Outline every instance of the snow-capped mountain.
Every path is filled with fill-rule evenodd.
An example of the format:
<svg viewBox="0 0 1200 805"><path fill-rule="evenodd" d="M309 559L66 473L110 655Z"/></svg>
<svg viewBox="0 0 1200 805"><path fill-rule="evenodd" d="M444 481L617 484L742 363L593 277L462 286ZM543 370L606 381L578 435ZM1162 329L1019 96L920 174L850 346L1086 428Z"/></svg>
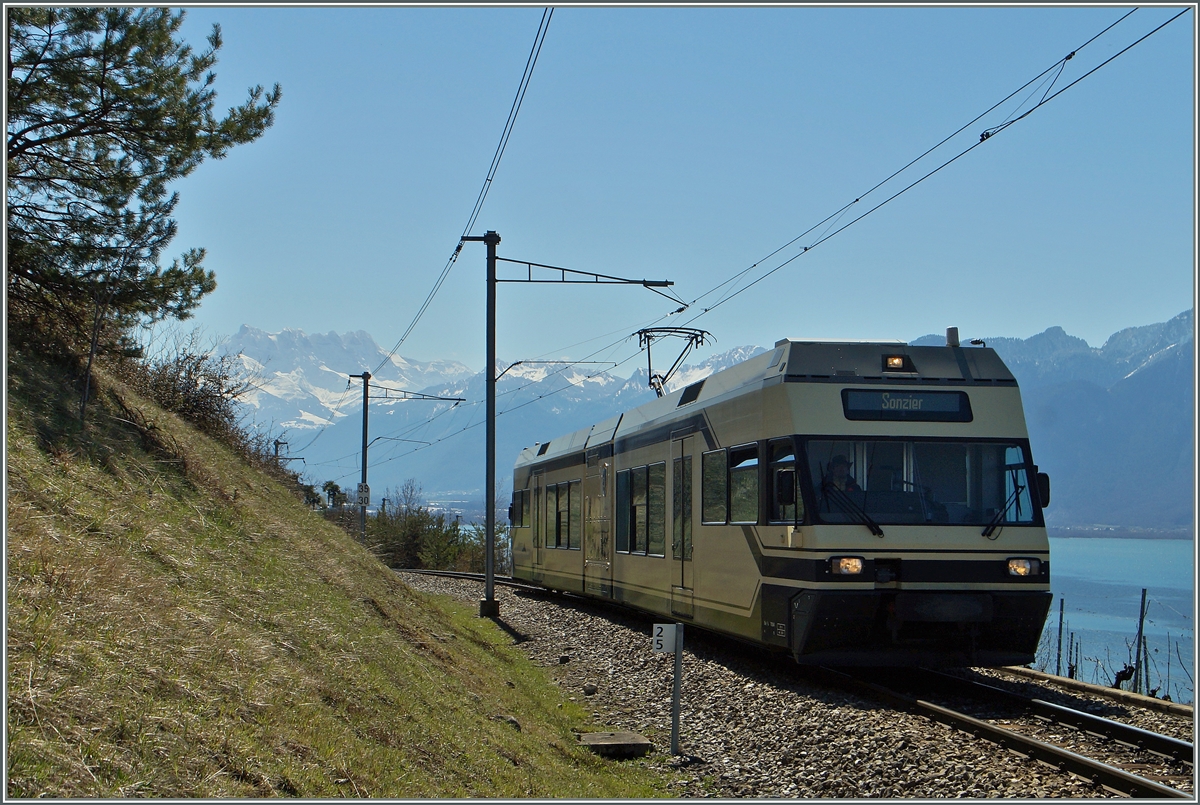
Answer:
<svg viewBox="0 0 1200 805"><path fill-rule="evenodd" d="M372 383L411 391L469 376L472 371L460 363L449 361L417 362L398 356L388 356L365 331L340 335L334 332L309 335L300 330L287 329L271 334L244 324L222 347L222 353L238 356L255 389L241 400L252 409L251 418L258 422L297 432L323 427L361 409L361 397L348 392L348 375L371 371L383 364Z"/></svg>
<svg viewBox="0 0 1200 805"><path fill-rule="evenodd" d="M1168 322L1121 330L1098 349L1054 326L1030 338L985 338L1018 378L1035 459L1053 477L1054 496L1046 518L1055 527L1107 524L1165 529L1187 527L1192 521L1193 457L1192 442L1194 323L1190 309ZM366 333L307 335L294 329L272 334L244 326L225 346L258 379L256 391L245 399L248 418L284 438L297 469L302 457L305 477L318 485L330 479L351 490L360 478L362 381L346 377L379 366L387 356ZM412 477L430 498L481 499L484 482L484 375L452 361L415 362L395 355L372 380L368 424L369 481L375 503ZM588 367L498 362L497 478L503 495L511 483L510 466L522 448L599 422L654 399L644 364L627 379ZM666 385L672 391L761 353L763 348L746 345L680 368ZM388 389L402 389L464 401L401 400ZM944 336L930 335L910 341L913 345L944 344ZM1153 478L1155 483L1133 490L1128 487L1134 478Z"/></svg>
<svg viewBox="0 0 1200 805"><path fill-rule="evenodd" d="M416 362L395 355L377 375L373 371L387 356L367 333L308 335L296 329L271 334L245 325L222 348L223 353L237 355L248 373L255 378L255 390L243 399L250 420L282 436L292 457L302 458L306 477L319 484L327 480L353 486L360 476L362 381L347 376L371 370L368 465L369 479L376 501L411 477L417 479L429 495L481 496L483 480L485 376L452 361ZM644 367L627 379L588 367L530 363L511 366L499 360L495 371L504 373L497 385L497 439L498 477L503 482L507 467L523 447L596 423L655 398ZM696 365L682 365L666 385L672 391L763 352L761 347L744 346L708 358ZM461 398L463 402L401 399L392 389L413 390L432 397Z"/></svg>

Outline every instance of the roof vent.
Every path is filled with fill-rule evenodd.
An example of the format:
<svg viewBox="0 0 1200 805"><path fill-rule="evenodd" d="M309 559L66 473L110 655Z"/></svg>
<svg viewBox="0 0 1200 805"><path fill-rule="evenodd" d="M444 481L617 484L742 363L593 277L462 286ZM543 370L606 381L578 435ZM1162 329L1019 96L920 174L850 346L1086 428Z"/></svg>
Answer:
<svg viewBox="0 0 1200 805"><path fill-rule="evenodd" d="M550 443L542 443L537 453L538 456L544 455L547 451Z"/></svg>
<svg viewBox="0 0 1200 805"><path fill-rule="evenodd" d="M946 345L949 347L959 347L960 345L958 327L949 327L946 331Z"/></svg>
<svg viewBox="0 0 1200 805"><path fill-rule="evenodd" d="M701 380L686 387L681 395L679 402L677 404L677 408L695 401L699 396L704 384L704 379Z"/></svg>

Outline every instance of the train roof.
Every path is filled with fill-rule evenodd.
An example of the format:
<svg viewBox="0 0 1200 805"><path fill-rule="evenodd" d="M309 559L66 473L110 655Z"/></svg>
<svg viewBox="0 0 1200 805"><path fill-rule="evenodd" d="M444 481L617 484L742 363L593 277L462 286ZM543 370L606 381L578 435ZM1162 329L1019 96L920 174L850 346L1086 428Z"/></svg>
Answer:
<svg viewBox="0 0 1200 805"><path fill-rule="evenodd" d="M990 386L1016 386L1016 379L994 350L986 347L912 346L902 341L834 341L782 339L771 349L608 420L524 449L516 462L517 467L539 463L597 447L690 414L693 409L715 400L752 392L780 382L937 387Z"/></svg>

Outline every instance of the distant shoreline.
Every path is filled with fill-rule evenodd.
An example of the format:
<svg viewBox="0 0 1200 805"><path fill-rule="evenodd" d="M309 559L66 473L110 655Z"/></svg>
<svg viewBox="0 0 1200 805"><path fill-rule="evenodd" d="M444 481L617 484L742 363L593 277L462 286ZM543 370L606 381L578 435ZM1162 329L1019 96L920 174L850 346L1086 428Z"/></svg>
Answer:
<svg viewBox="0 0 1200 805"><path fill-rule="evenodd" d="M1124 539L1173 540L1194 541L1194 535L1190 529L1165 529L1161 530L1137 528L1081 527L1073 527L1057 528L1049 527L1047 531L1050 538L1063 539L1094 539L1101 538Z"/></svg>

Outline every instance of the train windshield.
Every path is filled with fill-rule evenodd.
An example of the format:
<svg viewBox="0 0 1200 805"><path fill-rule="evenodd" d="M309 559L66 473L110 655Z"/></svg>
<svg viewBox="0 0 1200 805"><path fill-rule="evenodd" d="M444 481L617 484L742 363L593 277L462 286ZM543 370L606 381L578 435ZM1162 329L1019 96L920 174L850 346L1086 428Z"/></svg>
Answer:
<svg viewBox="0 0 1200 805"><path fill-rule="evenodd" d="M861 523L863 513L879 524L1019 525L1035 523L1036 517L1029 487L1028 458L1023 443L902 440L811 440L807 441L807 458L813 484L818 518L825 523Z"/></svg>

